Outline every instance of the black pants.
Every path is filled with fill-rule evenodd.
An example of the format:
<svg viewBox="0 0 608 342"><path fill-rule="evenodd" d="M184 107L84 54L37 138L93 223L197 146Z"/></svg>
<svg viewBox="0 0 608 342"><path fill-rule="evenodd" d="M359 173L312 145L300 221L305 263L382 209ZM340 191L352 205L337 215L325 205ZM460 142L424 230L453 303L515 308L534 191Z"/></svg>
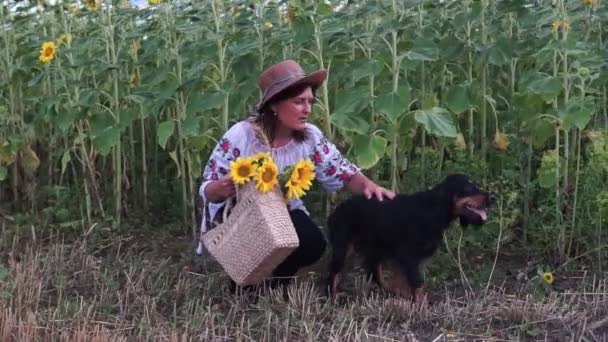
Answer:
<svg viewBox="0 0 608 342"><path fill-rule="evenodd" d="M321 258L325 250L327 244L324 236L320 229L303 210L294 210L289 212L290 216L295 228L299 241L299 247L290 254L273 272L273 277L291 277L295 275L300 268L311 265ZM286 278L278 281L284 284L290 280Z"/></svg>

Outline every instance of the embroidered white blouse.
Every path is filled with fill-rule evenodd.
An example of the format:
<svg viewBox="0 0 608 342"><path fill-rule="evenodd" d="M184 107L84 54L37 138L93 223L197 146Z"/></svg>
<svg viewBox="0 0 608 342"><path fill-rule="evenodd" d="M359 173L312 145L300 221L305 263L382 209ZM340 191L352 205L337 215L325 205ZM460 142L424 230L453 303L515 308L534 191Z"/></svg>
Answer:
<svg viewBox="0 0 608 342"><path fill-rule="evenodd" d="M300 142L293 139L284 146L269 149L256 137L252 122L245 120L237 123L230 127L220 140L214 149L203 171L203 180L198 193L203 199L210 218L213 219L220 209L224 206L225 202L216 203L208 202L204 194L206 186L211 182L219 179L229 173L230 163L240 157L252 156L259 152L270 152L272 158L280 172L287 167L294 165L303 158L310 158L315 166L316 180L329 192L334 192L342 188L347 181L355 174L359 172L359 168L342 156L340 152L333 143L329 142L319 128L307 122L308 139ZM300 198L289 201L288 206L290 210L300 209L309 214ZM206 218L202 217L201 232L206 232L207 228ZM202 246L199 242L198 254L202 254Z"/></svg>

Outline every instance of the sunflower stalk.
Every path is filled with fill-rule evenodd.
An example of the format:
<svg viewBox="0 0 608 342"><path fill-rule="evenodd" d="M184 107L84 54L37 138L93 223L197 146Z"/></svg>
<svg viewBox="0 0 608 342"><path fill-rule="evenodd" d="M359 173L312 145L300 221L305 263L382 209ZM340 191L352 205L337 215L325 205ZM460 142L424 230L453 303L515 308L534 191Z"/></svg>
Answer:
<svg viewBox="0 0 608 342"><path fill-rule="evenodd" d="M421 97L422 102L426 102L426 77L425 63L423 59L420 66L420 75ZM423 126L421 129L421 152L422 150L421 161L422 169L426 169L426 157L427 151L426 134L426 130ZM418 27L421 32L423 29L423 6L421 3L418 7ZM422 184L424 188L427 184L426 179L426 173L422 173ZM395 87L393 91L396 91Z"/></svg>
<svg viewBox="0 0 608 342"><path fill-rule="evenodd" d="M229 70L226 61L226 50L229 43L224 43L224 39L221 37L216 40L218 59L218 66L216 67L219 74L220 80L219 84L224 87ZM211 5L213 14L215 33L220 35L223 29L222 24L222 2L219 0L212 0ZM222 114L222 127L224 130L228 130L229 118L229 93L227 90L223 89L225 93Z"/></svg>
<svg viewBox="0 0 608 342"><path fill-rule="evenodd" d="M334 135L333 134L330 115L329 98L327 82L323 82L321 86L321 94L320 98L323 115L322 114L325 134L329 140L333 140ZM319 68L325 68L323 49L322 33L321 22L317 20L313 17L312 19L314 28L315 51L310 53L313 54L317 61ZM336 200L336 196L334 192L327 195L325 203L325 215L328 216L332 209L333 204Z"/></svg>
<svg viewBox="0 0 608 342"><path fill-rule="evenodd" d="M122 151L122 142L119 136L119 140L113 149L112 153L112 157L114 169L114 194L115 208L114 217L116 226L120 227L121 223L122 209L122 182L123 178ZM106 43L106 58L109 65L118 66L118 47L115 41L115 24L113 20L112 8L107 7L103 9L104 40ZM113 68L109 76L112 84L111 106L109 110L113 117L116 125L119 125L119 109L120 105L119 88L119 69Z"/></svg>
<svg viewBox="0 0 608 342"><path fill-rule="evenodd" d="M480 107L481 125L480 130L481 152L481 160L484 161L487 159L488 146L487 135L488 118L487 117L487 103L486 101L488 89L487 80L487 63L484 61L481 65L481 100ZM481 0L481 14L480 23L481 27L480 31L481 37L481 42L482 46L486 46L487 42L487 33L485 19L486 21L486 12L488 5L487 0Z"/></svg>

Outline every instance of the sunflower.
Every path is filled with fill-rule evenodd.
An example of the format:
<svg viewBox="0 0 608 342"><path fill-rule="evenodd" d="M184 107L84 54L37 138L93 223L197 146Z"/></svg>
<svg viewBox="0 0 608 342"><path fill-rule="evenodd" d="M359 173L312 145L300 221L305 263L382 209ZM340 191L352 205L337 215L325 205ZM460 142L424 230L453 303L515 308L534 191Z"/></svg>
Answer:
<svg viewBox="0 0 608 342"><path fill-rule="evenodd" d="M243 184L249 181L255 174L255 167L252 162L251 158L239 158L230 164L230 174L233 181L237 184Z"/></svg>
<svg viewBox="0 0 608 342"><path fill-rule="evenodd" d="M160 4L161 1L159 0L148 0L148 3L151 5L155 5Z"/></svg>
<svg viewBox="0 0 608 342"><path fill-rule="evenodd" d="M41 45L39 60L43 63L47 63L51 61L55 58L57 51L57 47L55 43L53 42L46 42Z"/></svg>
<svg viewBox="0 0 608 342"><path fill-rule="evenodd" d="M501 132L497 130L495 134L494 142L494 146L497 150L501 151L505 151L508 149L509 143L509 138L506 134Z"/></svg>
<svg viewBox="0 0 608 342"><path fill-rule="evenodd" d="M97 0L85 0L86 7L91 11L96 11L98 10L100 6L100 2Z"/></svg>
<svg viewBox="0 0 608 342"><path fill-rule="evenodd" d="M252 157L253 162L256 162L260 164L260 165L265 161L272 161L272 159L269 153L267 152L259 152Z"/></svg>
<svg viewBox="0 0 608 342"><path fill-rule="evenodd" d="M312 185L312 181L315 177L314 169L314 165L310 159L303 159L297 163L294 167L290 177L286 184L287 191L286 196L288 200L295 198L299 198L303 196L307 190L309 190Z"/></svg>
<svg viewBox="0 0 608 342"><path fill-rule="evenodd" d="M260 167L258 167L257 172L255 176L257 180L256 188L263 193L265 193L273 189L278 183L278 174L279 174L277 166L271 161L264 161Z"/></svg>
<svg viewBox="0 0 608 342"><path fill-rule="evenodd" d="M546 283L550 285L553 284L554 280L554 277L552 273L550 272L547 272L543 273L543 279Z"/></svg>
<svg viewBox="0 0 608 342"><path fill-rule="evenodd" d="M298 182L294 181L294 179L289 179L285 185L287 189L285 196L286 200L289 201L295 198L299 198L305 195L305 192Z"/></svg>

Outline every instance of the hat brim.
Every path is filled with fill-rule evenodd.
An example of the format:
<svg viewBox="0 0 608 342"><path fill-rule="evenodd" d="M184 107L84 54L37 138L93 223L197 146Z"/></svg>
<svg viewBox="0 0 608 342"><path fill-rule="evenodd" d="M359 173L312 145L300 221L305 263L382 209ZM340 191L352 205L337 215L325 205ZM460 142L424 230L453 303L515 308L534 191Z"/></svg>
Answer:
<svg viewBox="0 0 608 342"><path fill-rule="evenodd" d="M259 101L256 107L259 111L275 96L285 90L289 88L298 86L304 84L309 84L315 91L326 79L328 73L326 69L321 69L304 76L300 77L286 83L280 87L269 92Z"/></svg>

